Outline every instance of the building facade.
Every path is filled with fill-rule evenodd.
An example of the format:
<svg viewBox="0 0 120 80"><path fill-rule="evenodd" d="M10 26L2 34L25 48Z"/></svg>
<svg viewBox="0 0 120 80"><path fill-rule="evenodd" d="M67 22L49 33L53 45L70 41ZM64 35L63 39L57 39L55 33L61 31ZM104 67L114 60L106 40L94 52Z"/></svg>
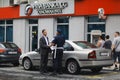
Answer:
<svg viewBox="0 0 120 80"><path fill-rule="evenodd" d="M36 0L38 1L32 0L28 0L27 2L23 3L22 2L18 0L18 2L11 5L11 0L1 0L0 5L0 41L2 42L6 42L8 41L16 43L22 50L23 53L26 52L35 50L39 45L39 38L42 36L41 31L43 29L47 29L48 33L48 37L50 38L50 42L52 40L54 35L56 34L56 29L60 28L64 34L66 39L73 40L85 40L87 41L95 44L97 40L99 35L110 35L112 41L113 39L113 35L115 31L119 31L120 29L120 1L118 0L103 0L105 1L97 0ZM98 10L102 8L103 10L104 8L104 13L106 17L104 19L100 19L98 14Z"/></svg>

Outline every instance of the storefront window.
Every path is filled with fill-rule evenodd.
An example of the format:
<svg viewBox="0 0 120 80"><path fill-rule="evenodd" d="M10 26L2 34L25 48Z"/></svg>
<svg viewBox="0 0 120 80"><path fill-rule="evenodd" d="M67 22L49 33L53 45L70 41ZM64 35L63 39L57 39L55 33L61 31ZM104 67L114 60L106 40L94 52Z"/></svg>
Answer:
<svg viewBox="0 0 120 80"><path fill-rule="evenodd" d="M0 20L0 24L5 24L5 20Z"/></svg>
<svg viewBox="0 0 120 80"><path fill-rule="evenodd" d="M57 29L61 29L63 34L65 37L65 39L69 39L69 18L65 18L67 17L63 18L57 18Z"/></svg>
<svg viewBox="0 0 120 80"><path fill-rule="evenodd" d="M13 42L13 20L0 20L0 42Z"/></svg>
<svg viewBox="0 0 120 80"><path fill-rule="evenodd" d="M98 40L99 35L105 36L105 30L106 32L105 28L106 30L105 25L105 20L97 18L99 17L97 16L89 16L91 17L87 17L87 20L88 24L87 22L86 34L87 38L86 36L88 42L90 42L96 44L96 43ZM96 38L96 36L97 36L97 37Z"/></svg>
<svg viewBox="0 0 120 80"><path fill-rule="evenodd" d="M6 41L8 42L12 42L13 40L13 26L7 26L6 29Z"/></svg>
<svg viewBox="0 0 120 80"><path fill-rule="evenodd" d="M88 24L88 32L91 32L93 30L98 30L98 29L103 32L105 32L105 24Z"/></svg>
<svg viewBox="0 0 120 80"><path fill-rule="evenodd" d="M13 24L13 20L6 20L6 24Z"/></svg>
<svg viewBox="0 0 120 80"><path fill-rule="evenodd" d="M29 24L38 24L38 19L29 19Z"/></svg>
<svg viewBox="0 0 120 80"><path fill-rule="evenodd" d="M103 19L99 19L98 16L89 16L88 18L88 22L105 22L105 20Z"/></svg>
<svg viewBox="0 0 120 80"><path fill-rule="evenodd" d="M4 26L0 26L0 42L4 42L5 31L4 33L5 30L5 27Z"/></svg>

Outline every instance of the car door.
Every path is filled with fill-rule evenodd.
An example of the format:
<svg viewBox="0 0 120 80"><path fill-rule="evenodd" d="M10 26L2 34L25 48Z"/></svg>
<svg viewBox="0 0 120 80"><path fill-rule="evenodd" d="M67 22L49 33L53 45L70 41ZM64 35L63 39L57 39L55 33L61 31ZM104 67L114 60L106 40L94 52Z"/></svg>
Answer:
<svg viewBox="0 0 120 80"><path fill-rule="evenodd" d="M63 66L66 66L64 65L66 60L71 57L75 56L74 51L74 47L73 49L72 45L67 42L65 42L64 46L63 59Z"/></svg>
<svg viewBox="0 0 120 80"><path fill-rule="evenodd" d="M40 53L35 51L34 50L32 58L34 66L35 65L36 66L40 66Z"/></svg>

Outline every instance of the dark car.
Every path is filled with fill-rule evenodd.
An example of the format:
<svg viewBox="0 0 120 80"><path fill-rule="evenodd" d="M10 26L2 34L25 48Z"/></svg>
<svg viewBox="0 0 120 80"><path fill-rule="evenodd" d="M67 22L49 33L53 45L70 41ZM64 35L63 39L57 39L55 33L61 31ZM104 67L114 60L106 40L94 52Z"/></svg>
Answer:
<svg viewBox="0 0 120 80"><path fill-rule="evenodd" d="M19 58L21 54L21 50L16 44L9 42L0 42L0 63L11 63L15 66L18 66L19 64Z"/></svg>

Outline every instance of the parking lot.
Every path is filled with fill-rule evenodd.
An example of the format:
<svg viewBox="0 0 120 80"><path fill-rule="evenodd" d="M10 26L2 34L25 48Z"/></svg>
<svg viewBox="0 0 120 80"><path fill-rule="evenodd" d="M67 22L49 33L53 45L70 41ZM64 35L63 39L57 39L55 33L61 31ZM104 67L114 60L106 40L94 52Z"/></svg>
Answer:
<svg viewBox="0 0 120 80"><path fill-rule="evenodd" d="M82 70L78 75L74 75L68 74L64 72L64 74L55 76L44 75L40 75L39 70L38 68L34 69L35 70L28 71L24 70L21 66L17 67L14 67L10 64L5 65L7 64L1 64L0 67L0 80L120 80L120 72L118 71L112 71L112 68L114 67L109 67L105 68L99 73L95 74L97 73L92 73L91 71L87 70ZM50 72L48 74L52 72L50 70Z"/></svg>

